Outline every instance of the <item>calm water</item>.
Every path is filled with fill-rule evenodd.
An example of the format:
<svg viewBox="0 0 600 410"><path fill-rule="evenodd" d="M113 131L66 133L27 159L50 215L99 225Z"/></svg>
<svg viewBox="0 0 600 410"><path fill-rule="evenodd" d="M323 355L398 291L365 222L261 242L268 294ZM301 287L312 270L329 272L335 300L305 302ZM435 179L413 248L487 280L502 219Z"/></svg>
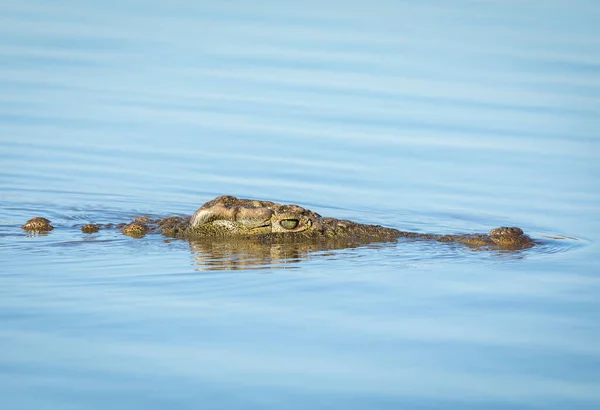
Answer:
<svg viewBox="0 0 600 410"><path fill-rule="evenodd" d="M0 4L0 393L2 409L442 409L597 409L600 404L600 3L593 1L478 1L262 2L23 1ZM544 244L522 252L481 252L446 244L405 241L338 250L205 246L154 236L134 240L111 230L85 236L72 226L92 222L125 221L139 215L159 216L192 214L202 203L222 194L300 204L325 215L422 232L485 232L500 225L517 225ZM48 235L27 235L19 226L37 214L51 219L57 228Z"/></svg>

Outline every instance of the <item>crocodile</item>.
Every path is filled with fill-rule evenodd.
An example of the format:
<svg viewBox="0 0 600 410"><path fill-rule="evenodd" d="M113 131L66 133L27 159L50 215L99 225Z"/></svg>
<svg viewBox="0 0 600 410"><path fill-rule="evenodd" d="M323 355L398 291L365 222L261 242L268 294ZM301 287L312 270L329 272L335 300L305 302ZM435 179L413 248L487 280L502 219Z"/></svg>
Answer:
<svg viewBox="0 0 600 410"><path fill-rule="evenodd" d="M216 198L206 203L191 216L185 217L173 216L162 219L137 218L129 223L113 224L87 224L79 228L83 233L92 234L102 229L117 228L130 237L141 237L147 234L158 232L167 237L185 239L192 241L226 241L249 240L259 243L320 243L333 242L346 244L350 246L364 243L389 242L404 238L463 244L471 247L485 249L514 250L525 249L534 246L535 242L518 227L501 227L493 229L487 233L465 234L435 234L404 231L378 225L363 224L341 219L323 217L315 212L297 205L287 205L264 200L242 199L226 195ZM35 233L47 233L54 228L48 219L41 217L34 217L21 226L24 230Z"/></svg>

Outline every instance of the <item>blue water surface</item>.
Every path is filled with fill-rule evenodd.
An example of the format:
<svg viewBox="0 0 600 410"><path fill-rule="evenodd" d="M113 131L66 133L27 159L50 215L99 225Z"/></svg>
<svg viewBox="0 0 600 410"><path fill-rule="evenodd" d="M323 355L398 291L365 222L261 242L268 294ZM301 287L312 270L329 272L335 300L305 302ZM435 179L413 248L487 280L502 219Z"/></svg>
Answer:
<svg viewBox="0 0 600 410"><path fill-rule="evenodd" d="M23 1L0 4L0 409L20 409L595 409L600 407L600 136L600 3L593 1L311 1ZM189 215L205 202L224 194L298 204L321 214L420 232L451 233L486 232L497 226L519 226L541 244L523 251L480 251L457 245L409 240L344 249L233 248L225 244L200 245L152 234L137 240L110 229L88 236L76 228L86 223L126 222L137 216ZM19 227L33 215L50 218L56 228L47 235L28 234Z"/></svg>

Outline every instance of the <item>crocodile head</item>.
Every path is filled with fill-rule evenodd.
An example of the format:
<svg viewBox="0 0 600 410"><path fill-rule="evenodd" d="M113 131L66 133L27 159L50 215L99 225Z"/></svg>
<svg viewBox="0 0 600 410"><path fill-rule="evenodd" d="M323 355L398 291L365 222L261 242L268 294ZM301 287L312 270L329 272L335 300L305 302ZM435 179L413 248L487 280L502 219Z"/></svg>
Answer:
<svg viewBox="0 0 600 410"><path fill-rule="evenodd" d="M220 236L242 236L272 234L293 234L306 236L323 230L322 219L319 214L296 205L284 205L266 201L241 199L231 196L221 196L208 202L195 212L190 221L190 229L199 234L208 234Z"/></svg>
<svg viewBox="0 0 600 410"><path fill-rule="evenodd" d="M377 225L360 224L350 221L333 218L324 218L315 212L296 205L284 205L268 201L241 199L231 196L221 196L203 205L191 218L187 229L183 232L182 236L191 239L198 239L220 237L258 238L262 241L270 242L274 240L278 241L329 240L343 241L347 243L386 242L396 239L401 234L398 230Z"/></svg>

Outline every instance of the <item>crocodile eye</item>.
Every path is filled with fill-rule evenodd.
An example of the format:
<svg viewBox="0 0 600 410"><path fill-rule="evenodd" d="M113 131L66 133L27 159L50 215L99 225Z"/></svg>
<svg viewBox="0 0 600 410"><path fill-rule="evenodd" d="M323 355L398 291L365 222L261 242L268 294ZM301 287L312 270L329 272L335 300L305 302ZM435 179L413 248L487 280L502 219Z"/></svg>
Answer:
<svg viewBox="0 0 600 410"><path fill-rule="evenodd" d="M280 226L284 228L289 230L294 229L299 225L299 220L295 219L285 219L281 221L280 222Z"/></svg>

